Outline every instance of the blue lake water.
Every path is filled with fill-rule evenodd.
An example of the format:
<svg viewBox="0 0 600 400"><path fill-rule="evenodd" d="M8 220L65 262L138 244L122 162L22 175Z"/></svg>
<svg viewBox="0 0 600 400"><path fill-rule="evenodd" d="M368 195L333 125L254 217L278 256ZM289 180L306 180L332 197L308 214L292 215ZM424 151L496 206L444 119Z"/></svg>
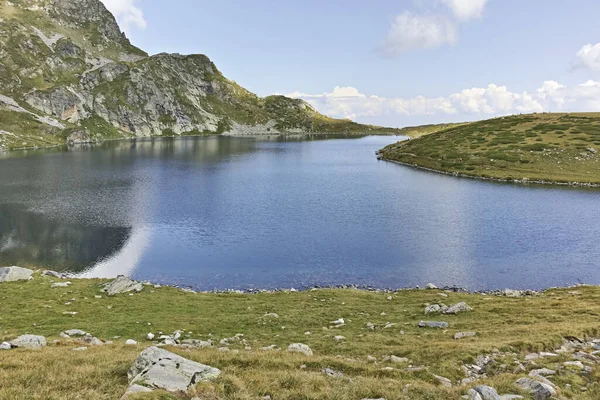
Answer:
<svg viewBox="0 0 600 400"><path fill-rule="evenodd" d="M308 140L203 137L107 143L89 148L8 153L0 156L0 265L36 266L78 272L88 276L110 277L122 274L161 283L185 285L200 289L305 287L313 285L353 284L395 288L432 283L473 289L518 288L541 288L582 282L600 284L600 190L593 190L491 183L434 174L376 160L375 151L400 139L391 137L365 137L357 139Z"/></svg>

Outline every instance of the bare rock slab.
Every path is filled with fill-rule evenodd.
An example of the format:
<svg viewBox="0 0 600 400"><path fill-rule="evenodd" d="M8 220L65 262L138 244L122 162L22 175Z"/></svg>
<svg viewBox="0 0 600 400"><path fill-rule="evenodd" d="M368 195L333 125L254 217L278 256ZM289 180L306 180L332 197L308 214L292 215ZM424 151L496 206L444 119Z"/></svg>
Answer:
<svg viewBox="0 0 600 400"><path fill-rule="evenodd" d="M151 389L162 389L171 392L188 391L191 387L200 382L214 380L220 375L221 371L212 367L192 361L163 349L153 346L143 351L128 371L128 378L130 382L130 386L137 385Z"/></svg>
<svg viewBox="0 0 600 400"><path fill-rule="evenodd" d="M6 267L0 268L0 283L5 282L10 282L24 280L28 280L31 278L34 271L32 270L15 266L10 267Z"/></svg>
<svg viewBox="0 0 600 400"><path fill-rule="evenodd" d="M110 296L117 294L131 292L139 292L143 290L143 286L141 282L134 281L127 277L121 275L112 281L106 284L102 290Z"/></svg>

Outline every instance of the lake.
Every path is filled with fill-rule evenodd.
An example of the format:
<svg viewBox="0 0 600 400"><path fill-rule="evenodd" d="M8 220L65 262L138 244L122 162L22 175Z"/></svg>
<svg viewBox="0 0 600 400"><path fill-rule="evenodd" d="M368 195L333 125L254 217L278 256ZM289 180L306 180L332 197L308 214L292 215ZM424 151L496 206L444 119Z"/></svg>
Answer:
<svg viewBox="0 0 600 400"><path fill-rule="evenodd" d="M215 136L111 142L84 148L4 153L0 158L0 266L21 265L76 272L84 276L111 277L122 274L159 283L187 286L197 289L303 288L315 285L357 284L388 288L412 287L430 282L475 290L541 288L579 283L600 284L600 190L502 184L440 175L376 160L375 151L401 138L372 136L355 139L236 138Z"/></svg>

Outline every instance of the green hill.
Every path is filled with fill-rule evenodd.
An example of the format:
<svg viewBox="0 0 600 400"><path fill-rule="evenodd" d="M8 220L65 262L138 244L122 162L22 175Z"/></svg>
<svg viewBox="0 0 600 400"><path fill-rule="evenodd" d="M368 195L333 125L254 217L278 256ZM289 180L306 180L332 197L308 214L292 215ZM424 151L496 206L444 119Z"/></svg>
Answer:
<svg viewBox="0 0 600 400"><path fill-rule="evenodd" d="M557 113L509 116L461 125L440 131L415 139L391 145L382 150L381 155L383 159L443 172L483 178L520 181L541 181L555 183L600 184L600 113Z"/></svg>

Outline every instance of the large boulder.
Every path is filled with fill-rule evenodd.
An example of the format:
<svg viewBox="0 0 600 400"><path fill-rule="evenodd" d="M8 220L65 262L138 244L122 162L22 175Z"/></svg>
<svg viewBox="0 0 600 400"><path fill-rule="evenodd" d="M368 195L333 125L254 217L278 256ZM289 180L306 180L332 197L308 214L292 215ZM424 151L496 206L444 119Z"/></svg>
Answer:
<svg viewBox="0 0 600 400"><path fill-rule="evenodd" d="M478 393L480 396L482 400L501 400L501 399L499 395L495 389L489 386L483 385L481 385L474 388L474 391Z"/></svg>
<svg viewBox="0 0 600 400"><path fill-rule="evenodd" d="M8 282L24 280L29 280L31 277L34 271L28 269L15 266L10 267L6 267L0 268L0 282Z"/></svg>
<svg viewBox="0 0 600 400"><path fill-rule="evenodd" d="M162 389L171 392L186 392L194 385L203 381L209 381L215 379L220 375L221 371L215 368L189 360L163 349L153 346L143 351L128 371L128 378L131 386L137 385L152 389Z"/></svg>
<svg viewBox="0 0 600 400"><path fill-rule="evenodd" d="M104 285L102 291L106 292L110 296L121 293L131 292L133 291L138 292L142 291L143 287L142 283L132 280L120 274L116 279Z"/></svg>
<svg viewBox="0 0 600 400"><path fill-rule="evenodd" d="M46 346L47 344L46 338L42 336L32 335L23 335L9 342L12 347L32 349L38 349Z"/></svg>

